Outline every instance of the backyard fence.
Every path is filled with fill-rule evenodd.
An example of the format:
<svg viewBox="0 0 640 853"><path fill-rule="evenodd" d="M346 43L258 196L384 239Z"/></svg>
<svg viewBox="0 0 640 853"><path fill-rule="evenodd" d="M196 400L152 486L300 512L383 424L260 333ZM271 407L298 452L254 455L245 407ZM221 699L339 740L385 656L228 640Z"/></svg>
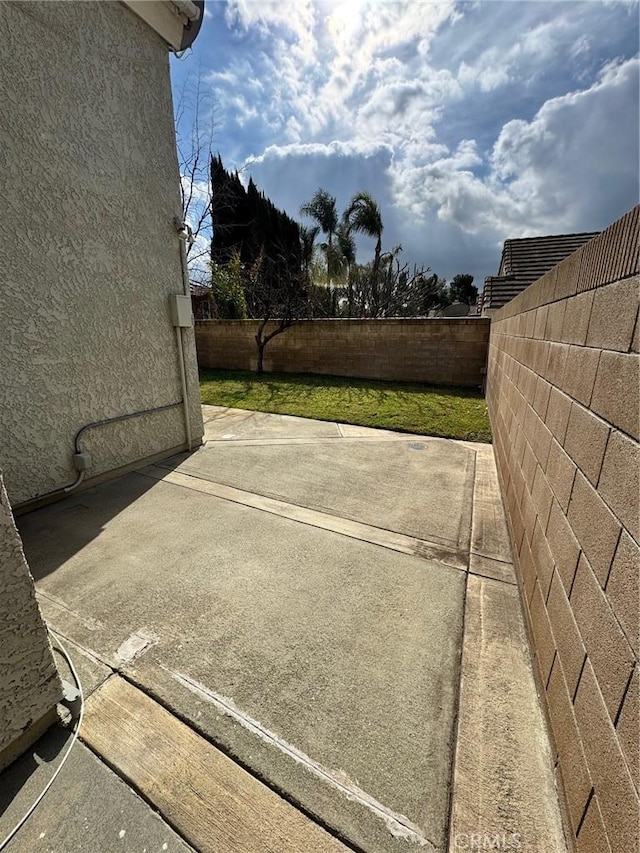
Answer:
<svg viewBox="0 0 640 853"><path fill-rule="evenodd" d="M636 208L535 282L493 317L486 391L495 450L541 685L546 698L572 828L580 850L629 850L637 846L639 761L638 742L638 655L640 647L638 612L640 431L638 308L639 295L638 262L640 208Z"/></svg>
<svg viewBox="0 0 640 853"><path fill-rule="evenodd" d="M474 387L482 384L488 349L490 321L485 319L450 318L446 319L345 319L303 320L272 340L265 351L265 370L276 372L309 373L364 378ZM257 350L254 338L258 325L257 320L196 320L196 340L199 366L203 368L255 370Z"/></svg>

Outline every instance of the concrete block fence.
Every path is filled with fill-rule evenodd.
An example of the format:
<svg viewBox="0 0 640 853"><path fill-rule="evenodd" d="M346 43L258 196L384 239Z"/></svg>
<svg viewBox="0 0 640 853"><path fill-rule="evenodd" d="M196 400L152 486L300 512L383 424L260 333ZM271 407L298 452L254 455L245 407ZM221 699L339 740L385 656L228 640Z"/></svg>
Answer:
<svg viewBox="0 0 640 853"><path fill-rule="evenodd" d="M636 850L639 836L640 742L639 670L640 634L640 392L638 247L640 210L638 206L537 281L493 317L489 353L487 395L497 461L541 687L545 696L557 758L557 779L566 801L568 820L578 853L601 853Z"/></svg>
<svg viewBox="0 0 640 853"><path fill-rule="evenodd" d="M300 321L269 343L265 352L265 371L309 373L387 380L468 386L480 386L483 380L489 337L490 321L486 319L451 318L453 319L311 320ZM196 320L196 343L200 368L254 369L256 360L256 346L254 338L258 324L255 320L238 321Z"/></svg>

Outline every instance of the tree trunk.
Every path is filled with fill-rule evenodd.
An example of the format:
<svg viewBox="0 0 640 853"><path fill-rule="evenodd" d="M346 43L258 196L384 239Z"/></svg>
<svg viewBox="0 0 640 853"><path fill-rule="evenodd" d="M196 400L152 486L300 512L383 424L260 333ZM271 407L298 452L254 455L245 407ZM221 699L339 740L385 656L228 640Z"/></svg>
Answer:
<svg viewBox="0 0 640 853"><path fill-rule="evenodd" d="M258 354L256 370L256 373L261 374L264 372L264 368L263 364L264 360L264 351L268 340L263 337L264 330L266 326L266 321L260 322L260 325L257 334L255 335L255 339L257 346Z"/></svg>
<svg viewBox="0 0 640 853"><path fill-rule="evenodd" d="M381 235L379 234L376 244L372 272L372 297L373 307L372 316L376 318L379 310L379 283L378 279L381 253Z"/></svg>

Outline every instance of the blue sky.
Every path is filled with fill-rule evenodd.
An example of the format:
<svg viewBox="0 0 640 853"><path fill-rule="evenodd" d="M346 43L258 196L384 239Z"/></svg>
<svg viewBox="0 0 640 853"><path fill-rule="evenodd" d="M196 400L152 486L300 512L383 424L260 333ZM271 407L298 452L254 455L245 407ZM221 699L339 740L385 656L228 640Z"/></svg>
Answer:
<svg viewBox="0 0 640 853"><path fill-rule="evenodd" d="M193 49L180 60L171 59L175 103L183 105L183 131L191 123L196 85L199 80L201 127L214 126L213 146L228 167L250 176L274 203L299 220L298 208L320 186L336 195L341 210L357 190L369 190L380 203L384 222L383 249L402 244L406 261L426 265L446 279L460 272L471 272L480 286L484 276L496 273L505 238L602 229L638 202L639 7L637 2L563 2L519 0L377 2L373 0L230 0L226 2L207 0L205 21ZM373 240L358 241L358 261L372 258Z"/></svg>

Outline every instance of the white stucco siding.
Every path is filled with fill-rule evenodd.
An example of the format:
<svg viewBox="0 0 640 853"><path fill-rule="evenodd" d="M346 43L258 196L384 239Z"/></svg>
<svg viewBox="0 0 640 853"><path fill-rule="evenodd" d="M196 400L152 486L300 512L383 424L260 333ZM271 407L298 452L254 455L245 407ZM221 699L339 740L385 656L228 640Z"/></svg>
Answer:
<svg viewBox="0 0 640 853"><path fill-rule="evenodd" d="M0 473L0 607L0 756L32 723L36 723L53 708L62 696L61 684L55 667L46 629L42 620L36 598L32 579L25 560L20 539L15 526Z"/></svg>
<svg viewBox="0 0 640 853"><path fill-rule="evenodd" d="M177 345L169 311L169 295L183 291L179 246L171 219L180 213L179 180L175 149L167 48L158 35L119 2L0 3L0 104L0 167L2 178L0 233L0 461L11 503L16 504L75 480L72 460L74 435L85 423L181 400ZM179 408L87 432L82 445L93 454L92 477L185 444L184 412ZM202 433L193 330L184 330L192 432L197 440Z"/></svg>

